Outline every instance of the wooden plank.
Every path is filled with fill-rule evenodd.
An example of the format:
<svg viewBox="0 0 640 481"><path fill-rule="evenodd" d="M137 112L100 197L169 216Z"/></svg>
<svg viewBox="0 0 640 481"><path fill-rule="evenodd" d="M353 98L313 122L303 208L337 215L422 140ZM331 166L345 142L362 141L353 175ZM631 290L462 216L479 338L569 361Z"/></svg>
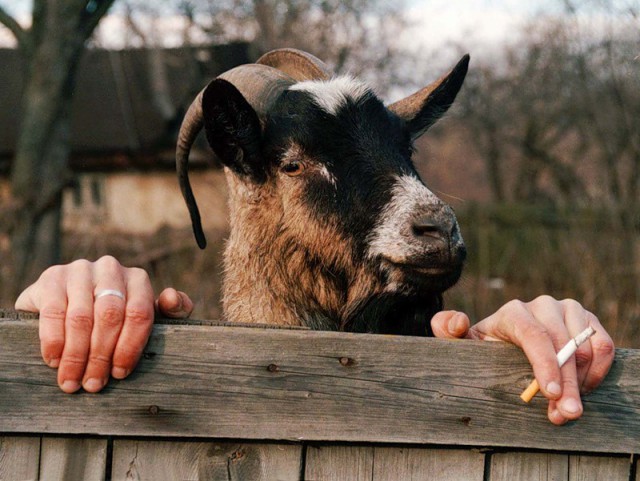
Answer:
<svg viewBox="0 0 640 481"><path fill-rule="evenodd" d="M508 452L506 453L495 453L491 455L490 466L490 481L528 481L532 480L541 481L567 481L569 477L569 456L560 454L529 452Z"/></svg>
<svg viewBox="0 0 640 481"><path fill-rule="evenodd" d="M270 444L249 444L227 443L115 440L114 447L112 481L136 480L171 481L179 479L225 481L261 480L268 481L292 481L300 479L302 452L302 445Z"/></svg>
<svg viewBox="0 0 640 481"><path fill-rule="evenodd" d="M370 446L354 446L320 445L318 446L307 446L305 473L304 481L326 481L330 480L353 481L372 481L373 469L374 448Z"/></svg>
<svg viewBox="0 0 640 481"><path fill-rule="evenodd" d="M571 455L569 461L569 481L626 481L630 479L631 469L632 464L630 456L622 457L588 456L587 455Z"/></svg>
<svg viewBox="0 0 640 481"><path fill-rule="evenodd" d="M48 438L42 438L40 473L40 481L64 481L68 480L101 481L105 479L106 465L107 439L77 438Z"/></svg>
<svg viewBox="0 0 640 481"><path fill-rule="evenodd" d="M22 480L29 481L38 479L38 469L40 458L40 437L17 437L5 436L0 438L0 481Z"/></svg>
<svg viewBox="0 0 640 481"><path fill-rule="evenodd" d="M581 420L558 429L547 421L545 400L539 396L530 404L522 404L518 395L531 379L531 369L520 349L498 342L463 341L329 332L280 330L206 326L156 326L137 371L125 381L113 381L101 394L63 394L56 385L55 372L42 364L38 345L37 324L32 321L4 321L0 328L0 433L31 432L143 436L204 437L211 438L374 442L535 448L593 452L640 453L640 350L618 350L611 372L599 390L585 398L585 413Z"/></svg>
<svg viewBox="0 0 640 481"><path fill-rule="evenodd" d="M409 481L420 481L429 479L443 481L482 481L484 476L484 455L476 451L452 449L432 449L375 447L374 453L373 476L372 481L398 480Z"/></svg>

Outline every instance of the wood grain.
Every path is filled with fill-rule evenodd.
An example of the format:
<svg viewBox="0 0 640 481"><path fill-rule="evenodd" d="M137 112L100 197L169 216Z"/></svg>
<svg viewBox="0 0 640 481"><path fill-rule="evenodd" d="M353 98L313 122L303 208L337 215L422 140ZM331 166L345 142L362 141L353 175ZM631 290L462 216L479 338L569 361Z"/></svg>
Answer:
<svg viewBox="0 0 640 481"><path fill-rule="evenodd" d="M558 428L547 422L545 401L538 395L530 405L520 402L518 395L531 379L531 369L519 348L498 342L456 341L395 336L211 326L156 325L139 367L126 381L114 381L100 394L63 394L55 383L55 371L44 366L39 354L37 324L33 321L5 321L0 325L0 433L74 433L135 436L153 436L402 443L535 448L574 451L624 453L640 453L640 351L619 349L610 374L598 390L585 398L585 413L580 421Z"/></svg>
<svg viewBox="0 0 640 481"><path fill-rule="evenodd" d="M571 455L569 462L569 481L625 481L630 479L631 462L629 456L623 457L589 456L591 455Z"/></svg>
<svg viewBox="0 0 640 481"><path fill-rule="evenodd" d="M490 481L528 481L532 480L541 481L568 481L569 477L569 456L564 454L540 453L522 452L509 452L491 454Z"/></svg>
<svg viewBox="0 0 640 481"><path fill-rule="evenodd" d="M40 437L32 437L0 436L0 481L9 481L20 480L29 481L38 479L38 474L40 446Z"/></svg>
<svg viewBox="0 0 640 481"><path fill-rule="evenodd" d="M296 481L300 479L302 452L302 445L270 444L249 444L225 443L116 440L114 446L112 481L144 480L155 481L171 481L175 480L210 481Z"/></svg>
<svg viewBox="0 0 640 481"><path fill-rule="evenodd" d="M40 467L40 481L65 481L70 480L101 481L105 478L107 443L107 439L51 438L46 437L42 439Z"/></svg>
<svg viewBox="0 0 640 481"><path fill-rule="evenodd" d="M350 446L320 445L318 446L308 446L306 454L305 481L329 481L333 480L350 481L373 481L373 470L374 448L370 446Z"/></svg>
<svg viewBox="0 0 640 481"><path fill-rule="evenodd" d="M373 481L397 480L412 481L432 480L445 481L482 481L484 474L484 455L476 451L453 449L430 449L375 447L374 456Z"/></svg>

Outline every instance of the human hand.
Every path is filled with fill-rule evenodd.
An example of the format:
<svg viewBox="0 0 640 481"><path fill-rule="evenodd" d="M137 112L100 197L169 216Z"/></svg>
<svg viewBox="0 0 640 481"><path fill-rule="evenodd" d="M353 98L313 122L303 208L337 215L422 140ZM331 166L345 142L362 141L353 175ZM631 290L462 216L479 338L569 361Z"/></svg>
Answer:
<svg viewBox="0 0 640 481"><path fill-rule="evenodd" d="M118 379L126 378L137 365L152 329L154 318L154 307L162 316L180 318L187 317L193 309L193 304L187 295L170 288L163 291L155 302L153 290L147 272L141 269L124 267L113 257L105 256L96 261L78 260L66 265L54 266L46 270L37 281L22 292L15 303L15 309L40 313L39 332L42 357L47 365L58 370L57 381L63 392L72 393L82 387L89 392L98 392L107 384L110 375ZM98 296L100 291L115 290L123 294L125 299L113 294Z"/></svg>
<svg viewBox="0 0 640 481"><path fill-rule="evenodd" d="M549 420L557 426L580 417L583 411L580 395L590 392L600 384L610 369L615 355L615 348L612 340L595 315L586 310L577 301L570 299L559 301L549 296L541 296L528 303L516 300L508 302L495 313L471 327L468 315L454 311L443 311L436 314L431 321L432 330L437 338L463 338L487 340L500 340L513 343L522 349L530 362L543 394L549 400L548 413ZM588 327L592 326L597 333L583 344L562 368L558 367L556 353L571 339Z"/></svg>

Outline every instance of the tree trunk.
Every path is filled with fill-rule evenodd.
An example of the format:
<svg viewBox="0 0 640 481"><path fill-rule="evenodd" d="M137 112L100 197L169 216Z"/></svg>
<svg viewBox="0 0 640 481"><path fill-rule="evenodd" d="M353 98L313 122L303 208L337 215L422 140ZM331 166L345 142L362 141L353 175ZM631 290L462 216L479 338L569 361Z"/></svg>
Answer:
<svg viewBox="0 0 640 481"><path fill-rule="evenodd" d="M70 101L79 52L75 54L61 42L52 39L37 46L30 59L23 106L23 118L11 177L12 193L19 206L16 224L12 236L12 248L14 259L15 285L18 290L33 282L44 269L60 260L60 231L62 191L72 178L67 166L69 154Z"/></svg>
<svg viewBox="0 0 640 481"><path fill-rule="evenodd" d="M77 67L86 40L90 37L101 18L106 14L114 0L33 0L32 23L28 30L24 29L0 6L0 21L14 34L25 57L27 75L22 110L23 117L11 177L11 187L16 213L11 235L15 293L34 281L42 271L60 260L62 192L72 179L68 164L70 145L70 107Z"/></svg>

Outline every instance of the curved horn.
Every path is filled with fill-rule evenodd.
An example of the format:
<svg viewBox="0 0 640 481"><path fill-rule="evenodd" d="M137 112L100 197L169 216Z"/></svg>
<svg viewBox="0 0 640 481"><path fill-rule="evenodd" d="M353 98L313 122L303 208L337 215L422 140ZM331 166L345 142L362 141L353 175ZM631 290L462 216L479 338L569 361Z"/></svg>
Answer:
<svg viewBox="0 0 640 481"><path fill-rule="evenodd" d="M219 76L219 77L232 83L241 93L259 116L263 115L269 107L286 88L293 84L295 80L277 69L264 65L249 64L237 67ZM196 240L201 249L206 248L206 241L202 227L200 213L190 183L188 173L188 163L190 150L197 136L203 127L202 97L206 87L194 99L186 113L178 134L176 152L176 168L180 187L189 211Z"/></svg>
<svg viewBox="0 0 640 481"><path fill-rule="evenodd" d="M287 74L297 81L314 80L329 80L334 74L325 63L316 57L306 52L300 50L289 48L284 48L268 52L258 59L256 63L269 66L277 69Z"/></svg>

